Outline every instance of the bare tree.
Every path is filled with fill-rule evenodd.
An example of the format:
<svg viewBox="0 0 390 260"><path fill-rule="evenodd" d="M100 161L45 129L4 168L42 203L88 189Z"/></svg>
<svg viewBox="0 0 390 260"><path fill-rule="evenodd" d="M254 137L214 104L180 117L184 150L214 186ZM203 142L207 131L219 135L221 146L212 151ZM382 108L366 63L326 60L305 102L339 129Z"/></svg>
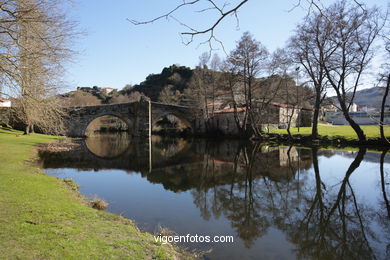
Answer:
<svg viewBox="0 0 390 260"><path fill-rule="evenodd" d="M61 77L64 70L63 64L75 53L69 47L70 42L76 34L75 29L75 23L67 19L63 9L64 3L60 1L36 0L11 0L0 3L0 25L4 30L1 35L5 41L5 45L8 51L7 57L3 56L0 67L4 68L2 76L5 76L8 92L16 95L17 101L13 111L18 120L26 125L25 134L29 134L35 124L43 132L57 133L61 132L61 120L65 113L55 95L58 88L62 87Z"/></svg>
<svg viewBox="0 0 390 260"><path fill-rule="evenodd" d="M177 105L180 103L181 99L181 93L178 91L173 90L174 85L166 85L161 92L158 101L166 104Z"/></svg>
<svg viewBox="0 0 390 260"><path fill-rule="evenodd" d="M152 23L159 20L166 19L170 18L176 21L187 29L187 31L181 33L182 36L187 38L183 38L183 43L187 45L193 42L195 36L200 35L208 35L208 40L204 43L209 43L212 49L212 40L222 43L215 37L215 30L225 18L232 15L238 19L237 13L240 8L248 2L248 0L244 0L234 3L234 1L228 1L222 4L220 4L213 0L185 0L180 4L179 4L166 13L160 16L154 18L150 20L143 21L139 21L132 19L128 20L135 25L148 24ZM175 17L175 14L182 9L189 6L197 8L199 6L203 6L198 12L202 13L211 12L216 12L217 14L215 21L211 22L210 27L203 29L196 29L195 27L180 20Z"/></svg>
<svg viewBox="0 0 390 260"><path fill-rule="evenodd" d="M246 131L249 124L255 134L259 134L259 131L255 125L249 122L255 122L255 115L256 111L252 110L255 99L254 93L255 89L259 87L258 81L256 79L265 68L268 61L269 54L266 48L259 42L255 40L249 32L245 32L241 38L237 43L236 48L231 52L228 60L231 65L230 67L234 69L239 77L241 84L236 86L242 87L240 95L243 97L245 110L243 112L242 119L236 122L238 130L242 133L248 132Z"/></svg>
<svg viewBox="0 0 390 260"><path fill-rule="evenodd" d="M214 110L213 86L213 82L212 71L208 68L207 64L209 63L210 57L207 53L202 53L199 58L199 65L194 69L193 74L190 81L189 86L185 91L185 96L193 102L200 113L207 131L211 128L210 122L211 116Z"/></svg>
<svg viewBox="0 0 390 260"><path fill-rule="evenodd" d="M62 104L62 106L67 107L92 106L97 105L101 105L102 101L100 100L95 96L91 93L82 91L75 91L75 92L67 94L61 96Z"/></svg>
<svg viewBox="0 0 390 260"><path fill-rule="evenodd" d="M380 128L380 135L383 141L389 142L388 141L384 132L384 127L385 123L384 122L385 112L386 102L390 88L390 64L389 62L385 62L385 64L383 64L383 69L384 71L380 74L380 78L379 82L381 83L385 82L385 89L382 100L381 107L380 120L379 124ZM390 39L388 36L389 28L386 28L385 32L382 36L382 37L384 41L385 57L386 61L390 58ZM384 19L384 21L388 23L388 22L387 19L387 14ZM387 27L390 27L389 26L387 23Z"/></svg>
<svg viewBox="0 0 390 260"><path fill-rule="evenodd" d="M355 6L348 5L346 1L339 1L323 11L320 15L324 21L324 29L329 30L331 33L327 41L329 46L326 59L322 61L327 80L336 93L338 102L341 110L345 118L357 134L359 141L366 141L366 137L362 129L352 118L349 113L350 108L353 103L356 92L361 82L364 72L366 71L373 56L373 45L382 27L378 20L379 12L376 8L372 9L360 9Z"/></svg>
<svg viewBox="0 0 390 260"><path fill-rule="evenodd" d="M172 19L185 29L180 33L182 37L182 42L187 45L191 44L197 36L205 35L207 39L200 44L209 44L210 50L214 50L213 42L219 44L224 49L223 43L218 38L215 33L216 29L227 19L233 17L236 21L237 28L239 25L239 11L245 6L251 3L253 1L245 0L241 0L237 1L233 0L227 0L222 2L214 0L184 0L173 6L170 10L158 16L148 20L127 19L134 25L141 25L150 24L162 20L167 20ZM296 8L301 7L305 9L309 14L313 11L317 11L321 12L324 8L323 4L323 0L291 0L287 7L292 11ZM204 28L200 28L196 25L188 23L181 19L177 18L177 15L185 11L184 9L189 10L194 15L202 15L202 20L206 13L211 21ZM358 0L352 0L360 9L364 10L365 6Z"/></svg>
<svg viewBox="0 0 390 260"><path fill-rule="evenodd" d="M275 73L280 75L277 91L274 91L274 95L283 95L282 99L286 105L285 110L285 116L287 119L287 132L290 139L292 139L292 135L290 130L292 121L298 105L298 95L292 95L294 88L298 88L290 75L291 74L292 62L291 54L283 49L277 49L273 54L271 63L269 67L271 74L275 74Z"/></svg>
<svg viewBox="0 0 390 260"><path fill-rule="evenodd" d="M211 106L211 117L214 118L214 112L216 109L216 100L218 97L218 91L222 90L222 88L220 84L220 79L221 75L219 71L221 66L221 60L217 54L214 54L209 63L210 70L209 71L210 83L209 81L210 87L209 85L210 90L211 98L210 96Z"/></svg>
<svg viewBox="0 0 390 260"><path fill-rule="evenodd" d="M141 96L145 96L143 94L137 91L133 91L128 94L127 95L125 91L124 94L121 94L117 96L112 97L109 102L111 104L125 103L134 102L138 102L141 98Z"/></svg>
<svg viewBox="0 0 390 260"><path fill-rule="evenodd" d="M384 132L384 128L385 122L384 123L385 112L386 102L390 88L390 73L388 74L383 76L381 80L381 81L385 81L385 88L381 104L380 121L379 125L380 129L380 135L382 140L388 142Z"/></svg>
<svg viewBox="0 0 390 260"><path fill-rule="evenodd" d="M327 84L324 64L334 47L332 42L330 40L331 29L326 19L322 14L317 12L318 13L313 13L304 20L304 22L297 27L295 34L290 40L289 45L289 49L294 62L302 66L305 73L312 83L315 94L315 100L313 117L312 122L312 139L318 139L318 119L322 102L326 96L326 92L325 92Z"/></svg>

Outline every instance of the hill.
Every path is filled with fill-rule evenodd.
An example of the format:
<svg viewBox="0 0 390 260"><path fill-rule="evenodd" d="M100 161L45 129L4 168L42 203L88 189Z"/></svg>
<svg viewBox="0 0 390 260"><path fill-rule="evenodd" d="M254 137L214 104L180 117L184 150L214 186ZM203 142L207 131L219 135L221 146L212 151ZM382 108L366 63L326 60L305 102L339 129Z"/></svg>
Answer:
<svg viewBox="0 0 390 260"><path fill-rule="evenodd" d="M383 96L385 89L385 87L372 87L374 88L364 89L356 92L355 103L362 106L369 106L377 108L380 108ZM389 95L387 99L387 104L389 104L390 100L390 99Z"/></svg>
<svg viewBox="0 0 390 260"><path fill-rule="evenodd" d="M123 89L118 91L112 88L92 87L78 87L76 91L65 93L60 96L63 100L64 104L70 106L79 106L92 105L121 103L137 101L143 96L149 97L153 101L157 101L172 104L187 104L195 101L190 96L193 90L185 92L186 89L190 88L191 81L196 80L196 70L184 66L172 65L162 69L161 73L155 74L150 74L144 81L137 85L126 85ZM256 98L269 98L276 102L283 103L290 102L294 103L298 93L300 97L299 100L300 104L305 106L313 96L312 90L307 87L299 87L299 92L295 85L295 81L291 78L282 81L281 77L277 75L270 76L256 79L260 86L254 89L252 94ZM223 80L217 79L214 84L216 90L214 98L215 102L224 102L231 99L231 93L223 84ZM207 68L196 68L199 70L206 70L205 74L212 72L218 76L221 72L212 71ZM207 81L206 86L211 86L212 83ZM237 101L240 96L237 92ZM210 95L211 90L207 90ZM243 89L238 92L244 92Z"/></svg>
<svg viewBox="0 0 390 260"><path fill-rule="evenodd" d="M377 108L380 108L383 96L385 89L385 87L374 87L372 88L364 89L357 91L355 96L354 103L355 103L361 106L365 106ZM390 96L388 96L386 103L388 106L390 103ZM336 97L332 97L332 100L336 101L337 99Z"/></svg>
<svg viewBox="0 0 390 260"><path fill-rule="evenodd" d="M154 101L158 101L159 96L163 89L167 86L172 86L172 91L176 91L183 92L188 86L188 84L191 79L193 72L191 68L183 66L172 65L169 67L165 67L160 74L151 74L142 82L138 85L136 85L131 89L127 91L119 91L123 94L129 94L132 92L137 92L141 93L150 98Z"/></svg>

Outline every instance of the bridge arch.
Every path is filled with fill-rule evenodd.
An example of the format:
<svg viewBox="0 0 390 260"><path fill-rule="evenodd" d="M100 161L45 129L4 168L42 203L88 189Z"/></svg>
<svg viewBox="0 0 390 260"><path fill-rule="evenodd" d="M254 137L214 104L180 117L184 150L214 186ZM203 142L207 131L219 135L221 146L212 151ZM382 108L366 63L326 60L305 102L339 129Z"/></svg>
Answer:
<svg viewBox="0 0 390 260"><path fill-rule="evenodd" d="M127 126L128 132L131 132L133 126L133 122L127 117L122 115L111 112L107 113L103 113L99 115L95 115L95 116L89 118L89 122L87 123L85 128L84 131L84 135L87 135L88 132L89 134L88 130L90 127L94 127L93 125L96 121L97 123L99 119L102 119L104 121L114 120L114 118L119 120L125 124ZM109 124L111 122L106 122L104 123Z"/></svg>
<svg viewBox="0 0 390 260"><path fill-rule="evenodd" d="M186 131L192 132L193 130L192 124L185 118L181 117L181 116L171 112L164 112L166 113L156 114L152 120L152 131L154 132L163 131L168 129L172 130L174 129L179 132L188 132Z"/></svg>
<svg viewBox="0 0 390 260"><path fill-rule="evenodd" d="M88 126L90 126L94 121L98 119L106 116L113 117L117 118L122 121L127 125L129 133L130 131L131 133L134 129L134 124L132 120L127 116L120 113L116 113L112 111L100 113L95 114L86 116L82 116L78 118L76 119L78 120L71 120L69 124L70 126L70 136L83 137L85 137Z"/></svg>

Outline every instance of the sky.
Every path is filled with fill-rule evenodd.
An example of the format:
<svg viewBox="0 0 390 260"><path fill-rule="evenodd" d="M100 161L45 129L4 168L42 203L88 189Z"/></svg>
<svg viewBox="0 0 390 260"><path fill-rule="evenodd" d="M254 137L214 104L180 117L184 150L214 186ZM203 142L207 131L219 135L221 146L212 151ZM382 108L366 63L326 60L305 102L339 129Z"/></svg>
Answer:
<svg viewBox="0 0 390 260"><path fill-rule="evenodd" d="M176 64L193 68L198 64L198 57L204 52L210 50L208 45L199 45L205 38L197 37L191 45L183 45L180 33L187 30L173 19L163 19L152 24L142 25L134 25L127 20L132 19L140 21L148 20L162 15L183 1L179 0L76 0L68 15L79 22L79 29L86 33L75 42L75 49L80 53L68 67L66 78L70 90L74 90L77 86L88 87L97 86L121 89L127 84L137 84L141 82L150 74L160 73L164 67ZM215 35L222 41L227 52L233 49L244 31L250 31L256 39L268 48L271 52L278 48L283 48L284 44L292 34L297 24L301 22L307 10L301 7L293 8L297 0L251 0L238 12L239 25L234 17L229 17L217 28ZM197 29L205 29L216 17L213 11L195 12L202 9L206 6L201 6L182 9L174 17ZM387 6L388 0L360 0L369 5ZM216 51L223 59L224 53L219 45L215 44ZM325 4L332 1L322 0ZM217 0L215 2L227 2Z"/></svg>

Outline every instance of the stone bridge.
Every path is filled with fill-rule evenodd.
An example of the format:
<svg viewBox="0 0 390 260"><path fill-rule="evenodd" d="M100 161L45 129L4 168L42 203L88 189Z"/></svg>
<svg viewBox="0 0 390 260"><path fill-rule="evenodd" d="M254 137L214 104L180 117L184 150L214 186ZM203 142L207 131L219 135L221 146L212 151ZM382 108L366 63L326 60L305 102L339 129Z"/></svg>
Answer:
<svg viewBox="0 0 390 260"><path fill-rule="evenodd" d="M150 102L142 98L141 101L136 102L93 106L73 107L68 109L69 116L66 120L67 130L67 135L71 137L84 137L88 125L94 120L100 117L108 115L117 117L124 121L128 126L131 133L135 136L148 136L154 124L159 120L169 115L175 116L193 132L194 130L194 117L191 108L182 106L170 105L154 102Z"/></svg>

